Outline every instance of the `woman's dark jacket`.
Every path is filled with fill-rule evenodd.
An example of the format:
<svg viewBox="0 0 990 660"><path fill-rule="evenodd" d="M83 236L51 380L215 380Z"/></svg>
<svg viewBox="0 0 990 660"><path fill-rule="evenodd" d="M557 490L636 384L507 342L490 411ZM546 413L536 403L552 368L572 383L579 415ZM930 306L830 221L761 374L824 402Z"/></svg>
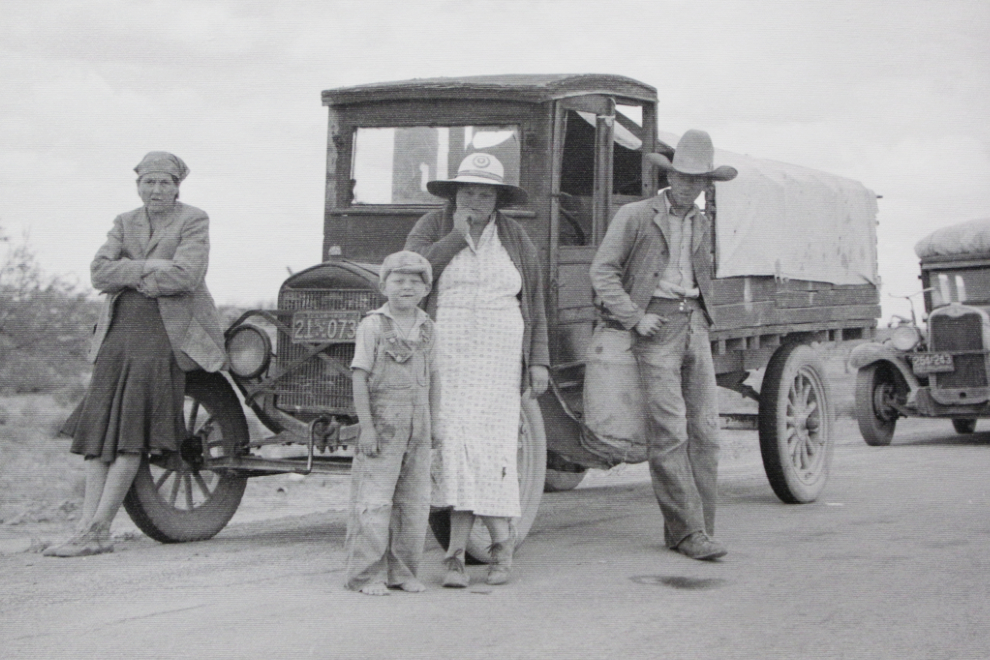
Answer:
<svg viewBox="0 0 990 660"><path fill-rule="evenodd" d="M524 323L523 348L523 367L527 369L535 365L541 365L549 368L547 325L541 267L536 247L520 224L496 211L496 225L499 239L521 276L520 308ZM459 232L453 232L453 206L449 204L442 209L431 211L418 220L406 239L405 248L423 255L432 265L434 282L438 282L443 270L456 254L468 246L466 238ZM432 292L427 301L427 312L436 320L437 296Z"/></svg>

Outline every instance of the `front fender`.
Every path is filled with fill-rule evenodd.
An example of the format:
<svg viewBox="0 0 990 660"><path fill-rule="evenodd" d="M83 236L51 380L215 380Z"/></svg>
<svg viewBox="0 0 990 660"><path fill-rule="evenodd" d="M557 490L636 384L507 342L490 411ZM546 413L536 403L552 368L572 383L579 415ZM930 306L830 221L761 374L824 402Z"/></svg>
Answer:
<svg viewBox="0 0 990 660"><path fill-rule="evenodd" d="M913 400L913 395L921 386L911 367L903 353L894 349L887 344L882 344L874 342L869 342L855 347L851 352L848 361L849 365L858 370L875 363L882 362L889 364L899 372L908 385L910 392L909 400Z"/></svg>
<svg viewBox="0 0 990 660"><path fill-rule="evenodd" d="M851 351L848 359L849 365L857 370L875 362L883 360L883 361L896 362L903 359L900 354L888 345L875 342L868 342L857 346Z"/></svg>

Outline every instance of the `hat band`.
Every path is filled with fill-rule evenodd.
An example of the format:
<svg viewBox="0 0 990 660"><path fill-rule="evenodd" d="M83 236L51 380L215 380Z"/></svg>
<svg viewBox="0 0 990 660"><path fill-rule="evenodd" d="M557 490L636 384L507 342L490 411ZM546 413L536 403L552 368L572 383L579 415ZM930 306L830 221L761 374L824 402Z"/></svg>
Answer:
<svg viewBox="0 0 990 660"><path fill-rule="evenodd" d="M462 176L474 176L491 180L501 184L503 183L503 177L486 170L463 169L459 171L455 180L460 178Z"/></svg>
<svg viewBox="0 0 990 660"><path fill-rule="evenodd" d="M714 167L712 166L698 168L674 164L671 168L678 172L687 175L698 176L702 176L710 174L714 171Z"/></svg>

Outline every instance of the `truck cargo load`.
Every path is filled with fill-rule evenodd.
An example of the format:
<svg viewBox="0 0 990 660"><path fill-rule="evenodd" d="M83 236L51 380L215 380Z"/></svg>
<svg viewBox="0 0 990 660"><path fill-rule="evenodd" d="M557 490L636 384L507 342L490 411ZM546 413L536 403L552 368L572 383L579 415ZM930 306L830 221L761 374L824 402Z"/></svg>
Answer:
<svg viewBox="0 0 990 660"><path fill-rule="evenodd" d="M718 190L718 220L716 250L716 276L720 278L742 276L773 276L780 279L807 280L841 285L878 283L876 237L877 195L858 181L800 166L716 149L716 161L736 168L740 172L732 185L720 186ZM661 139L676 145L676 135L660 133Z"/></svg>
<svg viewBox="0 0 990 660"><path fill-rule="evenodd" d="M980 218L947 227L941 228L922 239L915 245L915 252L919 258L924 259L939 257L958 256L976 254L990 254L990 218Z"/></svg>

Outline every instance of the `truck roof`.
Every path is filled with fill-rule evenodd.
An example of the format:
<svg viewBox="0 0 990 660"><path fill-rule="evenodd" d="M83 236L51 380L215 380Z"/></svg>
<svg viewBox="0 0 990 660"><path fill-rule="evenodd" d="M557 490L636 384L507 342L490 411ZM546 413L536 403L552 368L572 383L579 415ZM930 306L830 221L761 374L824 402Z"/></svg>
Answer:
<svg viewBox="0 0 990 660"><path fill-rule="evenodd" d="M919 258L923 260L946 258L950 260L957 257L981 256L990 255L990 218L980 218L938 229L918 242L915 247L915 251Z"/></svg>
<svg viewBox="0 0 990 660"><path fill-rule="evenodd" d="M557 99L597 93L611 94L644 101L657 101L657 93L654 87L624 76L605 74L512 74L457 77L428 78L376 83L326 90L322 92L323 105L345 105L357 103L392 100L457 98L462 99L503 100L542 103Z"/></svg>

